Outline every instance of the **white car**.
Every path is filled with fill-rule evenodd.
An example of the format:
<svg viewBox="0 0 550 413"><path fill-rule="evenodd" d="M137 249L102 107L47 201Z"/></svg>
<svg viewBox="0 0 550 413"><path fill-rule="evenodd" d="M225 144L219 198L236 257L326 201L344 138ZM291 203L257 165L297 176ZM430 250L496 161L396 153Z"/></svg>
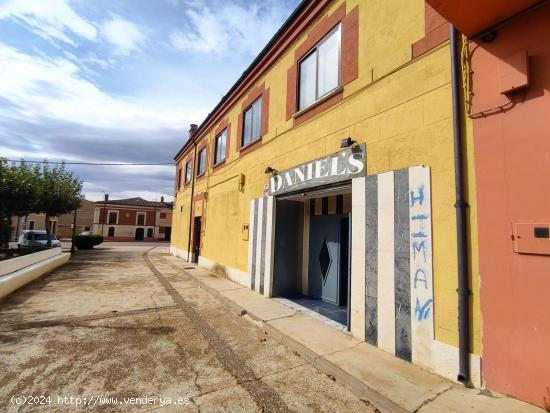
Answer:
<svg viewBox="0 0 550 413"><path fill-rule="evenodd" d="M18 242L18 248L47 248L47 234L45 230L24 230L19 237ZM61 243L52 233L51 238L51 247L61 247Z"/></svg>

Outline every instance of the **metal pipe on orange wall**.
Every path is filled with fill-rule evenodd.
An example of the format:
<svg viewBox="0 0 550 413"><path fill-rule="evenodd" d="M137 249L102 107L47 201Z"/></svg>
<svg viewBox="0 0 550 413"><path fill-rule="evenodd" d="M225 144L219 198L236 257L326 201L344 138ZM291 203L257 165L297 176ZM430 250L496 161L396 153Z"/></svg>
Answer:
<svg viewBox="0 0 550 413"><path fill-rule="evenodd" d="M194 146L194 150L193 161L191 172L192 179L190 204L189 219L188 242L188 250L187 261L190 262L191 237L193 216L193 201L195 185L195 171L197 151L197 143L195 140L195 136L198 125L192 124L189 131L189 137L192 141ZM185 167L188 165L186 163ZM187 172L185 169L185 173Z"/></svg>
<svg viewBox="0 0 550 413"><path fill-rule="evenodd" d="M470 299L469 280L468 245L467 232L467 211L468 205L465 200L464 191L463 151L462 142L463 133L462 128L462 117L460 87L460 58L458 45L459 33L454 26L450 25L451 78L453 122L454 147L455 185L455 202L457 234L458 291L458 321L459 343L459 371L456 379L466 385L470 385L470 314L469 303Z"/></svg>

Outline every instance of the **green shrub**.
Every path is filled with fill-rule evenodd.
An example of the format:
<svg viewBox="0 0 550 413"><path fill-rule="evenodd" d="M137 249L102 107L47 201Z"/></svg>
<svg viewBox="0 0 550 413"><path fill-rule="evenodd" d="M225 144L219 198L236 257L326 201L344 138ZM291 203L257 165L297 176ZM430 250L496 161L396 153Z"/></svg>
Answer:
<svg viewBox="0 0 550 413"><path fill-rule="evenodd" d="M95 246L101 244L103 241L103 237L100 235L92 234L90 235L79 235L75 236L75 246L79 249L91 249Z"/></svg>

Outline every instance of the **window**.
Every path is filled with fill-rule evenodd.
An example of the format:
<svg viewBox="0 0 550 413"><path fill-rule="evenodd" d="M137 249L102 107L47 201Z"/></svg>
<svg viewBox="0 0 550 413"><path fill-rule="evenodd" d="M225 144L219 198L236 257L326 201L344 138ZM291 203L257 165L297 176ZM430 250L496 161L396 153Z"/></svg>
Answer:
<svg viewBox="0 0 550 413"><path fill-rule="evenodd" d="M162 213L161 211L160 216L160 218L163 219L167 218L166 217L166 213Z"/></svg>
<svg viewBox="0 0 550 413"><path fill-rule="evenodd" d="M204 147L199 151L198 156L197 176L200 176L204 174L206 169L206 147Z"/></svg>
<svg viewBox="0 0 550 413"><path fill-rule="evenodd" d="M188 160L186 163L185 182L187 184L191 181L192 173L192 165L191 160Z"/></svg>
<svg viewBox="0 0 550 413"><path fill-rule="evenodd" d="M179 190L181 187L182 172L181 168L178 169L177 182L177 189Z"/></svg>
<svg viewBox="0 0 550 413"><path fill-rule="evenodd" d="M142 212L138 212L137 215L137 225L145 225L145 222L146 214Z"/></svg>
<svg viewBox="0 0 550 413"><path fill-rule="evenodd" d="M109 227L108 230L108 236L110 237L114 237L115 235L115 227Z"/></svg>
<svg viewBox="0 0 550 413"><path fill-rule="evenodd" d="M35 226L35 222L34 220L30 220L28 223L28 230L34 230Z"/></svg>
<svg viewBox="0 0 550 413"><path fill-rule="evenodd" d="M341 33L340 25L339 25L327 36L303 59L299 63L299 101L298 110L303 110L335 89L339 87L339 76Z"/></svg>
<svg viewBox="0 0 550 413"><path fill-rule="evenodd" d="M118 216L118 212L116 211L109 211L108 216L108 224L110 225L117 224Z"/></svg>
<svg viewBox="0 0 550 413"><path fill-rule="evenodd" d="M215 148L214 163L215 165L221 162L226 159L227 136L227 129L224 129L215 139Z"/></svg>
<svg viewBox="0 0 550 413"><path fill-rule="evenodd" d="M242 144L243 147L260 138L261 132L262 103L262 96L255 100L252 104L244 113L243 133Z"/></svg>
<svg viewBox="0 0 550 413"><path fill-rule="evenodd" d="M148 228L147 231L147 236L148 238L152 238L153 236L153 230L152 228Z"/></svg>

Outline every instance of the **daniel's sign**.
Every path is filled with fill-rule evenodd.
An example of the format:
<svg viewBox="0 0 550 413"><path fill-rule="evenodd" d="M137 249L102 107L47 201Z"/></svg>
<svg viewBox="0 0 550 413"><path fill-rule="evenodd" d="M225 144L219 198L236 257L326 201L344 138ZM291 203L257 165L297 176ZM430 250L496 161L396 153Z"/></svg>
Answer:
<svg viewBox="0 0 550 413"><path fill-rule="evenodd" d="M338 153L303 164L280 172L276 172L270 179L269 190L269 195L277 195L312 187L334 183L365 175L365 156L366 148L364 143L360 145L356 145Z"/></svg>

